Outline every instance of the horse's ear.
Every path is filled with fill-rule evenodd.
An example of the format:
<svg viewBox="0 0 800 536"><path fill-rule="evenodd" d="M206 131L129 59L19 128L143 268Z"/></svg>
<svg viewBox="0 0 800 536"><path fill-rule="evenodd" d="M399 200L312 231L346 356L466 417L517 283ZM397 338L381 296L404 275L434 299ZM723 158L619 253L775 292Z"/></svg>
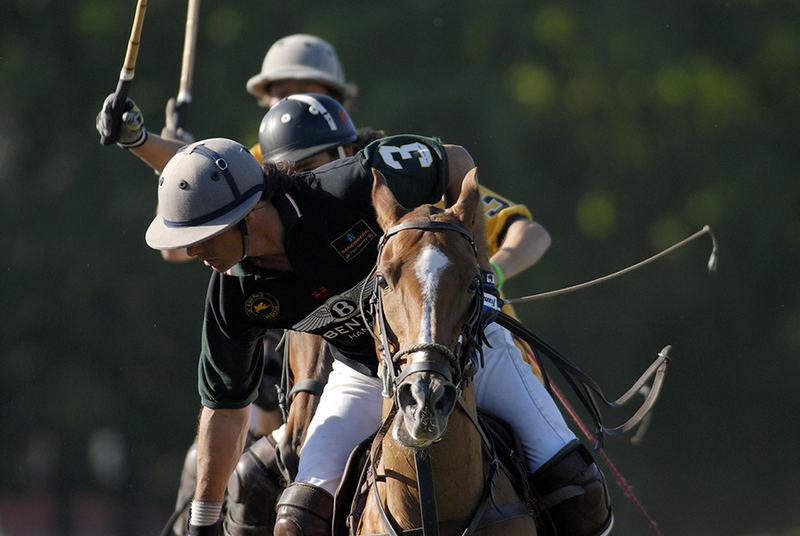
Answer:
<svg viewBox="0 0 800 536"><path fill-rule="evenodd" d="M473 167L464 177L458 199L450 209L466 227L471 231L476 221L476 215L483 215L479 210L479 189L477 179L477 168Z"/></svg>
<svg viewBox="0 0 800 536"><path fill-rule="evenodd" d="M485 271L490 267L488 259L488 246L485 228L485 219L482 204L480 200L480 192L477 177L477 168L473 167L465 176L463 180L458 200L450 209L454 214L473 235L478 254L478 262Z"/></svg>
<svg viewBox="0 0 800 536"><path fill-rule="evenodd" d="M376 212L378 223L384 231L392 226L406 214L410 211L402 206L395 198L389 187L385 177L379 170L372 168L372 172L374 179L372 191L372 199L374 208Z"/></svg>

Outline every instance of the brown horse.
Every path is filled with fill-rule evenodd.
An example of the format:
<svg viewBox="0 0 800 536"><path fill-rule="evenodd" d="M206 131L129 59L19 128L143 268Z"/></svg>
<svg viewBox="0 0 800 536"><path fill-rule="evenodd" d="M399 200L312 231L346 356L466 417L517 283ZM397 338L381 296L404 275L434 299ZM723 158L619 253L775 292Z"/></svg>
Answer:
<svg viewBox="0 0 800 536"><path fill-rule="evenodd" d="M474 328L482 305L481 268L488 268L483 221L475 169L465 177L460 198L451 208L443 210L427 205L409 211L396 202L382 175L374 170L373 202L384 234L376 268L376 329L382 342L379 351L386 398L383 406L384 423L373 443L371 488L355 532L360 535L394 533L421 528L424 534L536 534L535 522L503 472L497 471L478 423L473 384L470 380L477 342L467 328ZM516 512L506 516L498 513L511 504Z"/></svg>

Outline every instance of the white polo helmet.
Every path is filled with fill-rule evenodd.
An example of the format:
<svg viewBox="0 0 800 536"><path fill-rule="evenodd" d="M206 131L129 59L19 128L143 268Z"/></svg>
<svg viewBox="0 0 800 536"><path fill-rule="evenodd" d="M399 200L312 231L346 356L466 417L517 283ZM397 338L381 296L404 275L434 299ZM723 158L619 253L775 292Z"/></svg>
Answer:
<svg viewBox="0 0 800 536"><path fill-rule="evenodd" d="M343 101L355 96L355 86L346 82L345 74L334 47L326 41L316 36L305 34L295 34L278 39L269 49L263 61L261 72L248 80L246 86L248 92L260 99L268 96L267 86L277 80L293 79L314 81L319 83L341 96Z"/></svg>
<svg viewBox="0 0 800 536"><path fill-rule="evenodd" d="M261 198L264 187L264 174L260 164L245 146L229 139L215 138L199 141L183 147L170 159L159 178L158 195L158 214L147 229L145 240L152 249L166 250L187 247L209 239L227 230L245 217Z"/></svg>

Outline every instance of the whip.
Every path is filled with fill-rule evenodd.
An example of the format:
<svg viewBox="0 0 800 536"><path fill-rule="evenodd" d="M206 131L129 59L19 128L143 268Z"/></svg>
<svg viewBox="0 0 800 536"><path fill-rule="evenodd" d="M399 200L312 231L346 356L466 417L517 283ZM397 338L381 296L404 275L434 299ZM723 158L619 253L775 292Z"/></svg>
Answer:
<svg viewBox="0 0 800 536"><path fill-rule="evenodd" d="M648 264L684 246L702 236L708 234L712 241L712 250L707 265L709 271L712 272L716 270L718 263L718 249L717 242L713 233L707 224L702 229L656 254L635 264L607 275L582 283L559 289L531 295L516 298L504 299L505 304L523 303L556 296L590 287L607 281L631 272Z"/></svg>

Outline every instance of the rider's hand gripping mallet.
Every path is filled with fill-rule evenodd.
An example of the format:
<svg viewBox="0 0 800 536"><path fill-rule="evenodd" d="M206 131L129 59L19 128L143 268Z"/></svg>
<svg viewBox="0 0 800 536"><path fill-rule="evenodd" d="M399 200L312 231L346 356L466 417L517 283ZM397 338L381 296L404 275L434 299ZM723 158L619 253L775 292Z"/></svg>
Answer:
<svg viewBox="0 0 800 536"><path fill-rule="evenodd" d="M192 98L192 88L195 57L196 42L199 0L189 0L188 2L185 37L182 61L181 75L179 89L174 110L175 118L174 120L175 130L185 129L186 125L186 117L188 106Z"/></svg>
<svg viewBox="0 0 800 536"><path fill-rule="evenodd" d="M124 63L114 95L111 111L111 125L109 136L101 136L101 144L110 146L118 140L124 105L126 100L130 84L134 77L135 67L144 17L147 4L147 0L138 0L135 16L128 44Z"/></svg>

